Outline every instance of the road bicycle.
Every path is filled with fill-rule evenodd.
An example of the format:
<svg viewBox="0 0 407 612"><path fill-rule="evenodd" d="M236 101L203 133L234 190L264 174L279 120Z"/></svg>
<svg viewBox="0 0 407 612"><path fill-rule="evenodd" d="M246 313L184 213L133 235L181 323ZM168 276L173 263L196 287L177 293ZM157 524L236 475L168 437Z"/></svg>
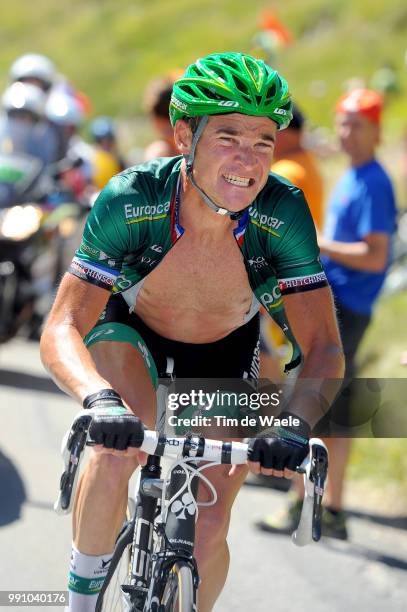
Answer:
<svg viewBox="0 0 407 612"><path fill-rule="evenodd" d="M217 492L203 471L214 465L246 464L248 445L243 442L225 442L192 435L177 438L146 430L141 448L149 455L146 465L139 471L134 500L129 500L127 518L118 536L107 576L97 601L97 612L117 611L138 612L198 612L197 595L199 576L194 554L195 526L200 506L216 504ZM296 471L304 474L305 494L300 523L292 538L299 547L321 538L321 505L328 465L327 449L321 440L314 438L310 442L310 454ZM65 513L70 511L89 428L94 413L90 410L83 410L76 416L70 429L64 437L62 448L64 471L61 478L59 496L55 506L56 512ZM209 502L197 502L199 480L206 483L213 497ZM166 478L161 479L161 457L173 458Z"/></svg>

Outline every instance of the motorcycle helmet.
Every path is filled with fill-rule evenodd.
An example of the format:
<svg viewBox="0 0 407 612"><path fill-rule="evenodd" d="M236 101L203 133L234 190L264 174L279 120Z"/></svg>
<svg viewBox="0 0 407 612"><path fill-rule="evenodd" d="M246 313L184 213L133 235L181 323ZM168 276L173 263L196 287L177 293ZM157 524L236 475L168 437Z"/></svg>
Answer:
<svg viewBox="0 0 407 612"><path fill-rule="evenodd" d="M17 59L12 65L9 72L9 77L11 82L21 81L27 79L35 79L42 82L44 91L48 91L54 83L56 75L56 70L52 61L46 56L38 54L25 54Z"/></svg>
<svg viewBox="0 0 407 612"><path fill-rule="evenodd" d="M5 91L2 97L2 106L6 113L24 111L30 113L37 119L44 116L46 97L43 91L34 85L28 83L16 82L9 86Z"/></svg>
<svg viewBox="0 0 407 612"><path fill-rule="evenodd" d="M63 126L73 126L77 129L82 124L84 117L84 113L78 101L72 96L61 91L51 93L46 103L45 113L49 121L55 124Z"/></svg>

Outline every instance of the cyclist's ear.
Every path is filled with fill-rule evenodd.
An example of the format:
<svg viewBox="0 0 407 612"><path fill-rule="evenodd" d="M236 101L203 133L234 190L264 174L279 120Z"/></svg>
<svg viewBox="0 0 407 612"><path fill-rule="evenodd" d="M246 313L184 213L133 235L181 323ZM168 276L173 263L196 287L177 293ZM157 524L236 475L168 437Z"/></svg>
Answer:
<svg viewBox="0 0 407 612"><path fill-rule="evenodd" d="M179 119L176 124L174 128L174 139L175 143L181 154L185 155L189 153L191 148L192 140L192 131L189 123L185 120Z"/></svg>

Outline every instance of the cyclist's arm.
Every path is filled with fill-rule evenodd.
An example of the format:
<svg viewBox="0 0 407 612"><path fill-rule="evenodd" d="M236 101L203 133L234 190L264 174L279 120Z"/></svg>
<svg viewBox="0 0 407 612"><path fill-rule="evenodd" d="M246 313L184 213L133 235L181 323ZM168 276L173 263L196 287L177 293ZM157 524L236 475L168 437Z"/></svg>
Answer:
<svg viewBox="0 0 407 612"><path fill-rule="evenodd" d="M76 253L69 270L63 279L41 340L41 354L43 362L58 386L81 402L85 396L111 386L97 373L95 365L82 340L95 324L106 304L113 287L115 280L119 276L123 257L127 250L127 228L123 223L123 199L126 195L126 177L119 175L111 180L99 196L88 217L80 247Z"/></svg>
<svg viewBox="0 0 407 612"><path fill-rule="evenodd" d="M295 190L290 197L282 200L276 215L286 219L286 228L282 238L273 245L270 238L270 255L275 267L289 324L303 355L303 364L298 385L290 402L289 411L301 416L311 427L321 418L334 398L344 373L344 360L341 342L336 319L331 291L327 283L323 269L320 263L315 228L308 208L301 192ZM331 383L324 384L324 379L338 379L338 385ZM326 401L320 398L321 392Z"/></svg>
<svg viewBox="0 0 407 612"><path fill-rule="evenodd" d="M296 391L290 403L290 412L297 414L307 421L311 427L321 418L334 398L344 374L344 357L334 309L331 291L328 286L310 291L290 294L284 297L284 304L290 325L303 353L304 361ZM333 383L332 379L338 379L338 384Z"/></svg>
<svg viewBox="0 0 407 612"><path fill-rule="evenodd" d="M67 273L62 281L54 304L42 335L40 347L42 362L58 386L81 403L86 396L112 386L98 372L89 352L83 343L83 336L90 331L106 304L110 294L108 290L98 287Z"/></svg>

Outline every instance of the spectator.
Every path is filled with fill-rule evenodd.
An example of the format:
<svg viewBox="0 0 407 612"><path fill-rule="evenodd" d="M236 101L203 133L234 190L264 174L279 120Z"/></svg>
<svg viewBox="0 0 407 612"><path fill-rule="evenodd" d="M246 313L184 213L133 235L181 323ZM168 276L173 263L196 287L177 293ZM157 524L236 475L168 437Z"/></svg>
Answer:
<svg viewBox="0 0 407 612"><path fill-rule="evenodd" d="M336 107L336 127L341 147L349 159L350 167L340 179L335 187L328 206L324 237L319 236L319 244L326 273L335 297L346 363L345 379L353 378L355 370L355 355L372 317L372 310L384 281L390 258L391 237L396 228L396 205L391 180L376 158L376 150L380 141L380 127L382 108L382 98L375 92L363 88L348 92L341 97ZM326 496L322 527L322 534L346 540L348 536L345 513L342 508L343 485L351 444L350 439L333 437L326 440L330 456L330 475ZM289 533L295 529L298 523L301 501L297 496L279 516L267 516L258 525L262 530ZM349 407L349 396L342 395L341 402L334 404L330 410L331 433L334 433L334 410L346 411Z"/></svg>
<svg viewBox="0 0 407 612"><path fill-rule="evenodd" d="M93 160L93 182L95 186L99 190L103 188L111 177L126 168L126 164L118 149L116 133L116 127L113 120L109 117L105 116L99 116L91 122L89 131L93 142L94 153Z"/></svg>
<svg viewBox="0 0 407 612"><path fill-rule="evenodd" d="M153 126L159 137L159 138L146 147L144 154L145 161L158 157L169 157L179 155L179 152L174 142L173 131L169 118L169 107L173 84L178 75L173 74L166 77L156 79L150 82L145 92L144 101L145 107Z"/></svg>

